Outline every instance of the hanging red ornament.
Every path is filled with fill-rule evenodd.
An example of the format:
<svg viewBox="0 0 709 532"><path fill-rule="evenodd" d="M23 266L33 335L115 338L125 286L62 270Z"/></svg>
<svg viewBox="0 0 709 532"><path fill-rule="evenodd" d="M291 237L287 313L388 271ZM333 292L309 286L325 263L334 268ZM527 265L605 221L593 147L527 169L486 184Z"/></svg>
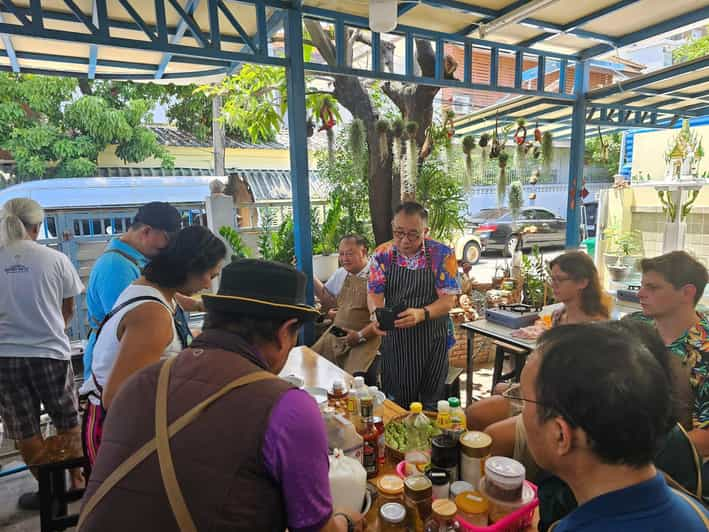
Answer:
<svg viewBox="0 0 709 532"><path fill-rule="evenodd" d="M329 130L333 128L336 124L333 111L328 104L323 104L320 111L320 116L322 124L318 131Z"/></svg>
<svg viewBox="0 0 709 532"><path fill-rule="evenodd" d="M543 136L541 131L538 126L538 122L534 131L534 137L535 141L540 143L542 142L542 138Z"/></svg>

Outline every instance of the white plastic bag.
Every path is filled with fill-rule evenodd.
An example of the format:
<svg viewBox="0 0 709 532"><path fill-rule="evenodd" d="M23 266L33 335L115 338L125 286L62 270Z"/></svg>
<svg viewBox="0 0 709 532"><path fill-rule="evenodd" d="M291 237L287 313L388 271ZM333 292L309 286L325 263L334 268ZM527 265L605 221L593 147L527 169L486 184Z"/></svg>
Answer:
<svg viewBox="0 0 709 532"><path fill-rule="evenodd" d="M337 511L342 511L350 513L358 512L362 510L366 490L367 474L361 463L354 459L344 455L340 449L335 449L333 454L329 458L330 465L329 472L329 479L333 503L333 508Z"/></svg>

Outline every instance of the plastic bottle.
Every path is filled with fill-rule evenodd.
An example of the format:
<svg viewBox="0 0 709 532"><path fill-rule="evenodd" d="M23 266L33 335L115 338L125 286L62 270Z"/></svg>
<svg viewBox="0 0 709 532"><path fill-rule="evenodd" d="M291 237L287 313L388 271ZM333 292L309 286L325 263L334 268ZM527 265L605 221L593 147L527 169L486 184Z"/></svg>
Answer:
<svg viewBox="0 0 709 532"><path fill-rule="evenodd" d="M348 414L350 418L354 422L357 417L359 417L359 399L358 395L360 391L365 385L363 377L358 376L354 378L353 384L348 395L347 400L347 408Z"/></svg>
<svg viewBox="0 0 709 532"><path fill-rule="evenodd" d="M444 400L440 400L437 404L437 408L438 412L436 421L436 425L443 431L449 429L451 424L451 410L448 401Z"/></svg>
<svg viewBox="0 0 709 532"><path fill-rule="evenodd" d="M450 427L448 430L454 437L458 437L467 430L467 423L465 411L460 405L460 400L456 397L450 397L448 401L450 408L450 414L451 418Z"/></svg>
<svg viewBox="0 0 709 532"><path fill-rule="evenodd" d="M332 407L344 409L346 408L348 393L343 381L339 380L333 381L332 389L328 393L328 405Z"/></svg>
<svg viewBox="0 0 709 532"><path fill-rule="evenodd" d="M329 452L331 453L336 449L341 449L345 455L357 460L361 463L363 462L363 440L352 423L342 415L337 413L335 409L331 407L326 407L323 411L324 419L327 431Z"/></svg>
<svg viewBox="0 0 709 532"><path fill-rule="evenodd" d="M415 402L410 404L410 413L406 419L407 445L405 453L405 460L408 464L413 465L421 472L425 470L430 462L430 454L429 431L430 420L423 412L422 403Z"/></svg>
<svg viewBox="0 0 709 532"><path fill-rule="evenodd" d="M454 502L447 499L436 500L432 504L432 514L426 522L424 528L424 532L457 532L460 528L459 522L455 518L458 509Z"/></svg>

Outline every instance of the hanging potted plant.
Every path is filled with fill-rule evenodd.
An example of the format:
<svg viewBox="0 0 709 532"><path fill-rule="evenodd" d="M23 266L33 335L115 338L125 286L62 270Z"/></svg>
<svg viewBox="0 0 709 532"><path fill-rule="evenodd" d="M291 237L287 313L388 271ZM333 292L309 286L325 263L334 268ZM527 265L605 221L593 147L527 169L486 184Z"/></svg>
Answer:
<svg viewBox="0 0 709 532"><path fill-rule="evenodd" d="M497 192L498 206L502 206L504 202L507 182L506 169L509 157L509 154L502 150L498 155L498 159L499 173L497 185Z"/></svg>
<svg viewBox="0 0 709 532"><path fill-rule="evenodd" d="M551 165L553 161L553 138L551 132L545 132L542 137L541 150L541 154L543 162L543 170L545 175L548 176L551 174Z"/></svg>
<svg viewBox="0 0 709 532"><path fill-rule="evenodd" d="M390 127L388 121L379 119L376 124L376 128L378 136L379 143L380 159L382 162L386 160L389 154L389 150L388 135Z"/></svg>
<svg viewBox="0 0 709 532"><path fill-rule="evenodd" d="M488 154L490 139L490 135L487 133L483 133L480 138L478 144L481 149L481 156L482 168L484 169L487 163L488 159Z"/></svg>
<svg viewBox="0 0 709 532"><path fill-rule="evenodd" d="M466 179L465 185L468 186L472 184L473 176L473 169L472 152L475 147L475 140L472 135L468 135L463 138L462 144L462 148L465 155Z"/></svg>
<svg viewBox="0 0 709 532"><path fill-rule="evenodd" d="M527 149L527 136L526 121L521 118L517 120L517 128L513 136L516 148L515 157L515 162L518 179L522 174L526 158Z"/></svg>
<svg viewBox="0 0 709 532"><path fill-rule="evenodd" d="M411 200L415 199L416 191L416 184L418 165L418 152L416 139L416 135L418 131L418 124L414 121L409 121L406 125L406 169L403 190L404 195L406 200Z"/></svg>
<svg viewBox="0 0 709 532"><path fill-rule="evenodd" d="M400 167L402 156L402 145L401 143L404 130L404 125L402 119L398 119L393 122L392 127L392 170L394 175L400 174Z"/></svg>
<svg viewBox="0 0 709 532"><path fill-rule="evenodd" d="M523 184L518 180L516 180L510 184L508 195L508 204L514 220L517 218L523 206L524 200Z"/></svg>
<svg viewBox="0 0 709 532"><path fill-rule="evenodd" d="M338 197L334 197L331 202L323 223L319 224L318 216L314 209L311 213L311 219L313 238L313 273L320 281L324 282L332 276L339 265L338 261L339 257L335 252L338 246L337 235L342 216L343 209Z"/></svg>

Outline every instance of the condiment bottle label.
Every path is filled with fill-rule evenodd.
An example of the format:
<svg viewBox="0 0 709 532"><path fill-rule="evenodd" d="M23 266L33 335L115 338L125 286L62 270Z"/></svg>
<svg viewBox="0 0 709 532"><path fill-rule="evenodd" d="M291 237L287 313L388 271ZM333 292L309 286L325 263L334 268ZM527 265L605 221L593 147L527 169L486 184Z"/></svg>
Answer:
<svg viewBox="0 0 709 532"><path fill-rule="evenodd" d="M362 463L368 475L376 475L378 470L377 458L378 459L376 446L371 443L372 442L365 441L363 446L364 448L363 459Z"/></svg>

